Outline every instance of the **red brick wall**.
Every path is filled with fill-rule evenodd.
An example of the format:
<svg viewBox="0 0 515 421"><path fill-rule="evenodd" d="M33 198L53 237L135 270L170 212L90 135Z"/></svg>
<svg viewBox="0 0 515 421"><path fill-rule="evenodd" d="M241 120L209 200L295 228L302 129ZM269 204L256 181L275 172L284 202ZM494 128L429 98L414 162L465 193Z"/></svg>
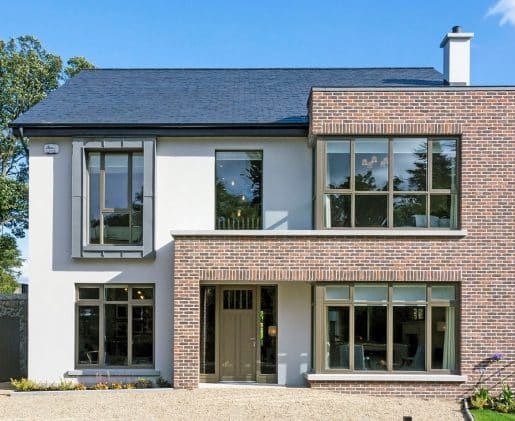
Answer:
<svg viewBox="0 0 515 421"><path fill-rule="evenodd" d="M313 92L311 99L311 131L313 135L426 134L461 135L461 221L468 234L465 238L444 238L404 237L398 238L368 237L175 237L174 354L175 386L195 387L198 375L198 280L222 280L236 279L247 282L263 279L272 281L285 280L337 281L356 280L439 281L452 280L461 283L461 351L459 359L462 373L470 376L467 384L449 385L390 383L317 383L312 386L365 393L461 396L472 388L479 377L478 365L495 352L506 354L499 366L504 374L514 375L515 356L515 91L459 91L408 92ZM500 377L492 376L491 383L498 383ZM495 370L489 369L487 375L493 374Z"/></svg>

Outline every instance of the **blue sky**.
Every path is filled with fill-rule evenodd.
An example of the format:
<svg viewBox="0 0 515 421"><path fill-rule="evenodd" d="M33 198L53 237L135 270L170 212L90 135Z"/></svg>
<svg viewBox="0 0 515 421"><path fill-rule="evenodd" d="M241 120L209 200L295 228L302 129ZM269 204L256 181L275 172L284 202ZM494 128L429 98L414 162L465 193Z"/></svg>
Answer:
<svg viewBox="0 0 515 421"><path fill-rule="evenodd" d="M3 4L0 40L29 33L39 38L47 49L66 58L82 54L98 67L340 67L429 66L442 70L442 52L438 45L445 34L456 24L475 34L471 49L471 83L477 85L515 85L515 0L392 0L332 1L284 0L238 1L234 0L186 1L145 1L125 0L121 1L25 0ZM26 256L26 240L20 244Z"/></svg>

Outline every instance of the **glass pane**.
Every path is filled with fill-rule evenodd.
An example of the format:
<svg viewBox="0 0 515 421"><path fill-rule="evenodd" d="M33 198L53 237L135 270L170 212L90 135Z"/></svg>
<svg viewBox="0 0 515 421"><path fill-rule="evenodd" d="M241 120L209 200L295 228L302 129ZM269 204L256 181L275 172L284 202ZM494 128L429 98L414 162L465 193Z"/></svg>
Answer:
<svg viewBox="0 0 515 421"><path fill-rule="evenodd" d="M151 287L133 287L132 290L132 299L143 300L148 299L152 299L153 297L153 288Z"/></svg>
<svg viewBox="0 0 515 421"><path fill-rule="evenodd" d="M325 195L325 225L327 228L336 227L351 227L351 195L335 194L330 195Z"/></svg>
<svg viewBox="0 0 515 421"><path fill-rule="evenodd" d="M388 228L388 195L355 195L355 227L377 227Z"/></svg>
<svg viewBox="0 0 515 421"><path fill-rule="evenodd" d="M103 215L104 221L104 244L122 244L130 242L129 213L107 213Z"/></svg>
<svg viewBox="0 0 515 421"><path fill-rule="evenodd" d="M394 162L393 189L400 191L426 191L427 155L427 139L421 138L416 139L394 139L393 143L394 153Z"/></svg>
<svg viewBox="0 0 515 421"><path fill-rule="evenodd" d="M131 242L133 243L142 244L142 235L143 225L142 221L143 211L143 175L144 177L143 168L143 154L139 153L132 153L132 209L131 232Z"/></svg>
<svg viewBox="0 0 515 421"><path fill-rule="evenodd" d="M387 370L387 360L386 356L387 350L386 340L387 336L387 308L376 306L365 306L361 307L355 307L355 337L354 360L354 370Z"/></svg>
<svg viewBox="0 0 515 421"><path fill-rule="evenodd" d="M432 300L455 300L455 287L452 285L435 285L431 287L431 294Z"/></svg>
<svg viewBox="0 0 515 421"><path fill-rule="evenodd" d="M394 370L414 371L425 371L425 307L409 306L403 307L393 307L393 366Z"/></svg>
<svg viewBox="0 0 515 421"><path fill-rule="evenodd" d="M348 300L349 298L349 287L347 286L329 286L325 287L325 295L327 300Z"/></svg>
<svg viewBox="0 0 515 421"><path fill-rule="evenodd" d="M201 286L200 289L200 373L208 374L209 373L215 373L215 359L216 339L215 335L216 301L216 288L211 286Z"/></svg>
<svg viewBox="0 0 515 421"><path fill-rule="evenodd" d="M426 285L393 285L393 301L426 301Z"/></svg>
<svg viewBox="0 0 515 421"><path fill-rule="evenodd" d="M128 306L125 304L105 304L105 364L113 366L128 364L127 356L128 350Z"/></svg>
<svg viewBox="0 0 515 421"><path fill-rule="evenodd" d="M79 306L78 325L78 360L80 364L99 364L99 306Z"/></svg>
<svg viewBox="0 0 515 421"><path fill-rule="evenodd" d="M261 287L261 307L259 315L260 327L261 366L261 374L276 374L277 365L277 359L276 355L277 351L277 326L276 313L277 309L276 286L268 286L264 287Z"/></svg>
<svg viewBox="0 0 515 421"><path fill-rule="evenodd" d="M395 195L394 198L393 208L394 214L394 227L427 227L426 210L426 195Z"/></svg>
<svg viewBox="0 0 515 421"><path fill-rule="evenodd" d="M387 301L388 295L388 289L387 285L379 284L381 285L361 284L356 284L354 290L354 301Z"/></svg>
<svg viewBox="0 0 515 421"><path fill-rule="evenodd" d="M105 287L105 300L110 301L127 301L128 299L128 287Z"/></svg>
<svg viewBox="0 0 515 421"><path fill-rule="evenodd" d="M326 187L330 189L350 189L350 141L330 141L326 143Z"/></svg>
<svg viewBox="0 0 515 421"><path fill-rule="evenodd" d="M262 152L246 152L216 152L216 229L261 229L262 225L261 217L262 195Z"/></svg>
<svg viewBox="0 0 515 421"><path fill-rule="evenodd" d="M132 364L153 364L153 306L132 306Z"/></svg>
<svg viewBox="0 0 515 421"><path fill-rule="evenodd" d="M432 307L431 334L432 339L431 364L431 369L441 369L454 370L456 367L456 330L455 309L452 307Z"/></svg>
<svg viewBox="0 0 515 421"><path fill-rule="evenodd" d="M91 287L82 287L78 289L79 293L79 299L99 299L99 288Z"/></svg>
<svg viewBox="0 0 515 421"><path fill-rule="evenodd" d="M457 186L457 162L456 158L457 140L436 140L432 142L432 189L450 189L456 192Z"/></svg>
<svg viewBox="0 0 515 421"><path fill-rule="evenodd" d="M111 208L128 209L128 154L120 154L106 153L104 157L105 161L105 208Z"/></svg>
<svg viewBox="0 0 515 421"><path fill-rule="evenodd" d="M355 143L355 189L363 191L381 191L388 190L388 139L358 139Z"/></svg>
<svg viewBox="0 0 515 421"><path fill-rule="evenodd" d="M327 339L326 362L326 368L349 368L349 307L328 307L327 312Z"/></svg>
<svg viewBox="0 0 515 421"><path fill-rule="evenodd" d="M89 243L94 244L99 244L100 240L100 153L90 153L88 156L89 191Z"/></svg>
<svg viewBox="0 0 515 421"><path fill-rule="evenodd" d="M432 227L457 228L457 197L455 194L449 195L443 195L433 194L429 197L431 202L430 209L430 226Z"/></svg>

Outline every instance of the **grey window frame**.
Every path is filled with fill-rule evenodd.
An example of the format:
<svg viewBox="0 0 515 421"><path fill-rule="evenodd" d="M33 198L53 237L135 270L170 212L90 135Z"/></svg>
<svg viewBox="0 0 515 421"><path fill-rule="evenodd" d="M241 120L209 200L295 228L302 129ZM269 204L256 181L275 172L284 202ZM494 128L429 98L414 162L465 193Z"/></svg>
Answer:
<svg viewBox="0 0 515 421"><path fill-rule="evenodd" d="M75 368L109 368L113 367L118 368L155 368L155 341L156 337L155 298L156 289L154 284L75 284ZM127 342L127 357L128 365L118 366L104 365L105 335L105 304L127 304L127 327L128 331ZM132 358L132 308L140 306L149 306L152 305L153 315L153 343L152 364L131 364ZM79 361L79 306L99 306L99 337L98 364L81 364ZM109 301L105 299L105 288L119 288L121 287L128 287L128 297L127 301ZM153 295L152 299L145 300L133 299L131 291L135 288L153 288ZM79 288L99 288L99 299L79 299Z"/></svg>
<svg viewBox="0 0 515 421"><path fill-rule="evenodd" d="M419 134L421 135L405 135L393 136L389 135L363 136L330 136L317 138L316 146L317 164L316 176L315 225L316 229L345 230L361 229L380 230L426 230L426 229L447 231L452 230L459 230L461 225L461 207L460 192L461 178L460 159L461 153L459 136L435 136ZM388 189L383 191L361 191L355 189L355 141L362 139L388 139ZM393 190L394 152L393 146L394 140L411 139L427 139L427 157L426 190L422 191L400 190ZM433 140L456 140L456 191L449 189L432 189L432 162L433 158L432 149ZM346 189L327 189L326 176L327 172L326 155L327 143L333 141L348 141L350 145L350 187ZM393 200L396 195L420 195L426 197L426 227L394 227L394 211ZM369 195L387 196L387 211L388 227L356 227L355 196ZM457 216L456 227L430 227L430 217L431 195L456 195L457 205ZM350 227L326 227L324 217L325 213L325 195L349 195L351 199L351 222Z"/></svg>
<svg viewBox="0 0 515 421"><path fill-rule="evenodd" d="M72 142L72 254L73 258L155 258L154 235L154 192L155 178L154 171L156 142L156 138L74 138ZM89 244L89 220L88 216L89 210L88 175L86 158L89 152L143 152L143 186L144 193L142 222L143 240L141 245L127 244L112 245L108 244Z"/></svg>
<svg viewBox="0 0 515 421"><path fill-rule="evenodd" d="M323 283L315 285L315 312L314 323L315 373L369 373L389 375L418 374L455 374L460 372L460 307L459 303L460 289L458 284L450 282L441 283L427 282L379 282L375 283L359 282L349 283ZM387 370L354 370L354 308L365 306L384 306L387 310L387 346L386 350L387 360ZM397 306L416 306L425 308L425 365L426 369L422 371L393 370L393 308ZM454 370L431 368L432 358L431 352L426 351L432 349L432 335L431 331L432 307L455 307L455 343L456 365ZM327 307L349 307L349 368L327 368L326 364L327 322ZM388 285L388 295L386 301L354 301L354 291L355 285ZM422 285L426 286L426 301L393 301L393 286ZM443 285L455 286L455 300L433 300L431 292L433 286L445 286ZM349 299L327 299L325 290L327 286L349 286Z"/></svg>

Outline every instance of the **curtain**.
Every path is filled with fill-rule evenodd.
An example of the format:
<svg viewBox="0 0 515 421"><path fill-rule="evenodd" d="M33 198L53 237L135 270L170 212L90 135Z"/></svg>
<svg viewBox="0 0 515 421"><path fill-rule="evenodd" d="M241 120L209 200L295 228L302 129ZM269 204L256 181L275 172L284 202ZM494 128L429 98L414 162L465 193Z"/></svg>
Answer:
<svg viewBox="0 0 515 421"><path fill-rule="evenodd" d="M455 339L456 335L455 322L455 307L446 307L446 327L444 336L443 359L443 369L455 370L456 354Z"/></svg>
<svg viewBox="0 0 515 421"><path fill-rule="evenodd" d="M332 227L331 208L331 203L329 195L325 195L324 197L325 207L324 205L325 215L325 227L328 228Z"/></svg>

